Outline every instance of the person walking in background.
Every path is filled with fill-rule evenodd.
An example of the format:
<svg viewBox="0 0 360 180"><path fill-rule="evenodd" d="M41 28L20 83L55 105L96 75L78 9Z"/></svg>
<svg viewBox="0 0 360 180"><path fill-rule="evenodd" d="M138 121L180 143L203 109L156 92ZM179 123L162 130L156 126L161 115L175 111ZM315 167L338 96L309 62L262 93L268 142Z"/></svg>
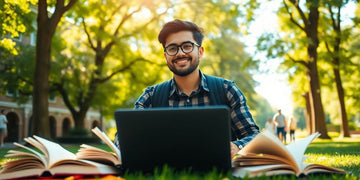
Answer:
<svg viewBox="0 0 360 180"><path fill-rule="evenodd" d="M282 142L286 143L286 120L285 116L281 113L281 109L278 109L278 113L275 114L273 118L273 120L276 126L276 133L279 138Z"/></svg>
<svg viewBox="0 0 360 180"><path fill-rule="evenodd" d="M276 132L276 128L275 124L272 119L271 117L268 117L266 124L265 122L265 126L264 130L266 130L274 134L275 136Z"/></svg>
<svg viewBox="0 0 360 180"><path fill-rule="evenodd" d="M5 115L5 109L2 109L0 112L1 113L0 116L0 146L3 147L5 137L7 136L7 123L8 123L7 119Z"/></svg>
<svg viewBox="0 0 360 180"><path fill-rule="evenodd" d="M293 116L290 116L289 121L288 128L290 132L290 142L295 142L295 131L297 127L296 122Z"/></svg>

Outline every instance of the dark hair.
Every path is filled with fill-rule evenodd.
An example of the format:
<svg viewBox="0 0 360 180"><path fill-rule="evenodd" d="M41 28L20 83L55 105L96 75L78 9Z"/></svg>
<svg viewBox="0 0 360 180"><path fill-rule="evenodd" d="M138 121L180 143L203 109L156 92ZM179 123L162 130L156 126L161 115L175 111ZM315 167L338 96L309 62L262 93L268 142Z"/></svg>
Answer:
<svg viewBox="0 0 360 180"><path fill-rule="evenodd" d="M203 31L203 29L199 27L194 23L188 21L184 21L177 19L174 20L169 22L168 22L164 25L159 34L158 37L159 42L165 47L166 39L170 34L175 33L182 31L191 31L196 42L201 46L203 38L204 38Z"/></svg>
<svg viewBox="0 0 360 180"><path fill-rule="evenodd" d="M3 113L5 110L6 109L1 109L1 113Z"/></svg>

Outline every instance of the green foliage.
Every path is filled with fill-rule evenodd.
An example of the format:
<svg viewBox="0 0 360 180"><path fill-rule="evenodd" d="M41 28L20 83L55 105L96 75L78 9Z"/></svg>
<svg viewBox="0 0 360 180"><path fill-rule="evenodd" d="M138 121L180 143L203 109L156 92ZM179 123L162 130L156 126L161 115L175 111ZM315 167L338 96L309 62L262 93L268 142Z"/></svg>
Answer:
<svg viewBox="0 0 360 180"><path fill-rule="evenodd" d="M57 137L56 140L57 141L60 143L65 144L70 144L89 143L98 143L100 142L99 138L95 136L91 136L91 132L87 129L81 128L71 128L73 129L69 129L69 130L66 135L65 135L61 137Z"/></svg>
<svg viewBox="0 0 360 180"><path fill-rule="evenodd" d="M90 132L88 129L80 128L73 128L69 129L69 130L67 134L70 136L87 136L91 133Z"/></svg>
<svg viewBox="0 0 360 180"><path fill-rule="evenodd" d="M260 129L260 130L264 128L266 122L269 117L272 118L274 114L275 110L276 109L271 108L271 106L267 100L261 96L257 95L255 95L254 98L254 102L256 102L255 106L253 109L250 105L250 112L251 112L256 123Z"/></svg>
<svg viewBox="0 0 360 180"><path fill-rule="evenodd" d="M0 40L0 60L9 55L17 55L19 51L15 48L16 42L10 38L15 38L20 36L20 33L30 32L34 30L31 23L34 17L30 12L30 6L36 2L33 0L0 0L0 37L2 37Z"/></svg>
<svg viewBox="0 0 360 180"><path fill-rule="evenodd" d="M161 73L165 70L164 62L159 61L162 53L154 56L154 52L161 52L160 47L154 48L154 41L156 37L154 33L160 18L164 12L156 10L156 7L163 7L166 11L168 2L162 1L153 1L150 3L141 0L133 1L81 1L74 6L72 10L68 11L67 15L74 22L63 21L57 31L59 36L53 41L55 51L53 53L56 58L52 63L52 70L50 78L54 89L62 92L63 99L69 99L67 105L69 109L79 109L78 113L86 111L88 107L98 108L103 107L105 116L112 117L115 109L121 107L133 107L134 102L146 85L150 85L165 78ZM57 76L60 71L62 76Z"/></svg>
<svg viewBox="0 0 360 180"><path fill-rule="evenodd" d="M256 102L254 98L255 93L254 88L256 84L255 80L252 77L251 71L258 69L258 62L250 58L248 54L245 53L244 48L244 44L242 43L231 34L222 33L221 37L212 39L206 44L205 49L207 49L206 56L202 60L200 66L204 73L213 74L211 75L220 76L229 79L234 80L234 81L244 93L248 99L250 104L248 105L255 107Z"/></svg>
<svg viewBox="0 0 360 180"><path fill-rule="evenodd" d="M29 97L32 93L32 85L34 70L34 47L26 45L20 45L22 44L16 46L20 50L18 56L8 56L3 59L3 67L4 67L1 71L2 76L0 76L0 81L2 82L0 85L0 94L5 94L7 90L13 92L13 99L19 103L24 103L28 101Z"/></svg>

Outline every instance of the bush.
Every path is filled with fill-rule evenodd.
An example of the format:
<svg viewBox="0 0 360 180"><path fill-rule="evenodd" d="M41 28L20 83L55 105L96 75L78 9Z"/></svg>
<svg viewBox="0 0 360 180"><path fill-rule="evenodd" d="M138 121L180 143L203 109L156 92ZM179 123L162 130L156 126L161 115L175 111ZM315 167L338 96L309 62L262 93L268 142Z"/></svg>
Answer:
<svg viewBox="0 0 360 180"><path fill-rule="evenodd" d="M67 134L61 137L57 137L56 140L60 143L72 144L72 143L76 144L83 143L99 143L101 142L99 138L96 136L92 136L92 135L89 130L81 128L82 129L79 128L75 129L70 129Z"/></svg>
<svg viewBox="0 0 360 180"><path fill-rule="evenodd" d="M328 132L340 132L340 125L331 124L328 124L326 125Z"/></svg>
<svg viewBox="0 0 360 180"><path fill-rule="evenodd" d="M69 144L78 144L89 143L87 144L94 143L99 143L101 142L99 138L98 137L84 136L64 136L62 137L57 137L56 140L57 141L60 143Z"/></svg>
<svg viewBox="0 0 360 180"><path fill-rule="evenodd" d="M349 122L349 130L352 131L359 131L360 130L359 126L358 128L355 123L351 122Z"/></svg>
<svg viewBox="0 0 360 180"><path fill-rule="evenodd" d="M72 129L69 129L69 132L68 130L67 135L72 136L88 136L90 132L88 129L80 128L76 128Z"/></svg>

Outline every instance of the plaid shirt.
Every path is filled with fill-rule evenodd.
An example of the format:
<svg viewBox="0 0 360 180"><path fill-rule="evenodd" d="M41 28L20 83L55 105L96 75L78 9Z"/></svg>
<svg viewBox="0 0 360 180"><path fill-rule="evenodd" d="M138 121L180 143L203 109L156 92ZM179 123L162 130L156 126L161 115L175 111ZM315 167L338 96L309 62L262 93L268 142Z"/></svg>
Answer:
<svg viewBox="0 0 360 180"><path fill-rule="evenodd" d="M252 116L246 103L245 97L239 88L235 84L233 81L225 80L223 85L226 93L227 99L227 103L230 107L231 125L232 131L237 140L233 141L233 143L237 144L241 149L259 133L259 129L252 117ZM180 107L203 106L209 106L210 104L209 93L210 91L207 83L206 78L200 71L201 78L201 82L198 89L194 91L188 96L180 91L177 87L174 79L171 80L170 84L169 107ZM146 88L144 93L138 99L135 104L135 108L151 108L152 106L150 98L154 93L155 86L151 86ZM116 140L115 143L118 147L118 143Z"/></svg>

